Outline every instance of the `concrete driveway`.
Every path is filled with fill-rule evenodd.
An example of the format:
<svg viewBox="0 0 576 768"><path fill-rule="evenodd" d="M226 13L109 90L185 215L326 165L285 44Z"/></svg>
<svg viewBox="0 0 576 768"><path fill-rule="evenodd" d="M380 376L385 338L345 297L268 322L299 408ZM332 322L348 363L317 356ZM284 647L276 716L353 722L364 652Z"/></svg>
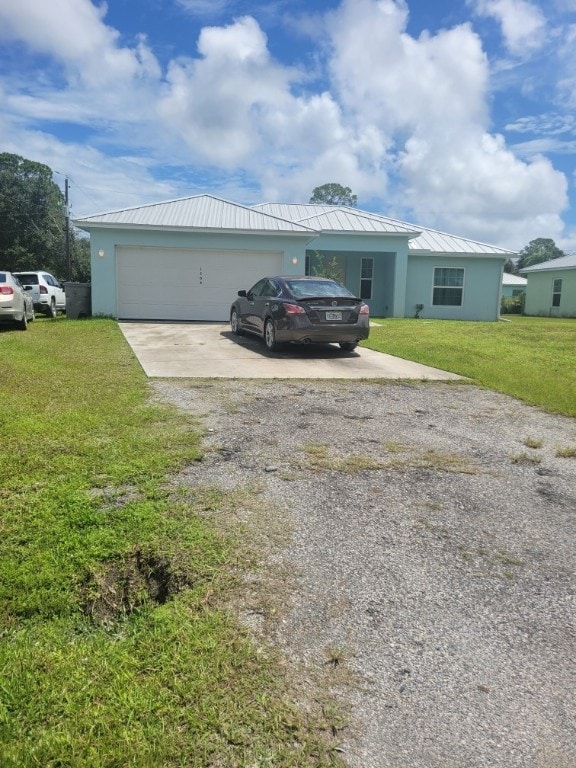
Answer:
<svg viewBox="0 0 576 768"><path fill-rule="evenodd" d="M235 337L226 323L119 322L120 328L148 377L169 378L220 377L224 378L303 379L357 379L368 378L448 380L461 378L455 374L359 347L352 353L343 353L337 345L297 346L288 345L280 354L269 354L259 339L249 336Z"/></svg>

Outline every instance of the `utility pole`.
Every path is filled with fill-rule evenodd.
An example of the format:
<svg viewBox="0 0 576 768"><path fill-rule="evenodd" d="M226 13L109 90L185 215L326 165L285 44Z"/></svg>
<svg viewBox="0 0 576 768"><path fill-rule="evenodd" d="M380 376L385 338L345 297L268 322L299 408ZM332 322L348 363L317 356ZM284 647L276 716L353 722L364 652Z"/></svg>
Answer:
<svg viewBox="0 0 576 768"><path fill-rule="evenodd" d="M71 279L71 263L70 240L69 206L69 182L67 177L65 177L65 205L66 209L65 214L65 246L66 254L67 274L67 278L70 283Z"/></svg>

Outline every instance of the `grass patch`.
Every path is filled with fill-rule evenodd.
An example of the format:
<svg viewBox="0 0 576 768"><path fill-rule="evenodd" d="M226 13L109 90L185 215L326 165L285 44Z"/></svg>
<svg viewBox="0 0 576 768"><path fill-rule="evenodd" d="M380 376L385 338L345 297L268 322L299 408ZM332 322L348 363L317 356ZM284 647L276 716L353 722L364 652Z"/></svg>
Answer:
<svg viewBox="0 0 576 768"><path fill-rule="evenodd" d="M562 458L576 458L576 446L567 446L567 447L556 449L556 456Z"/></svg>
<svg viewBox="0 0 576 768"><path fill-rule="evenodd" d="M304 714L293 703L278 660L254 642L222 607L237 587L239 575L249 562L242 541L216 528L211 511L229 510L234 500L216 489L170 489L169 475L201 457L199 426L182 412L150 401L147 381L114 320L50 321L39 318L26 334L0 331L0 384L2 391L0 458L4 478L0 494L0 667L3 676L0 700L0 764L8 768L42 766L97 768L124 766L325 766L338 764L333 751L335 730L325 711Z"/></svg>
<svg viewBox="0 0 576 768"><path fill-rule="evenodd" d="M543 447L543 441L535 438L526 437L523 442L526 447L533 449L537 449Z"/></svg>
<svg viewBox="0 0 576 768"><path fill-rule="evenodd" d="M511 457L511 462L514 464L539 464L542 460L540 456L535 455L531 455L525 452L520 453Z"/></svg>
<svg viewBox="0 0 576 768"><path fill-rule="evenodd" d="M332 453L328 445L317 443L312 443L301 447L301 451L306 455L304 460L296 459L295 461L298 466L303 469L308 469L312 471L334 471L352 474L381 468L382 462L369 456L352 454L344 456L337 456Z"/></svg>
<svg viewBox="0 0 576 768"><path fill-rule="evenodd" d="M564 319L524 317L510 315L510 321L501 323L413 319L376 319L380 325L371 328L370 337L363 345L390 354L456 373L469 378L480 384L550 411L576 417L576 367L574 353L576 346L576 319Z"/></svg>
<svg viewBox="0 0 576 768"><path fill-rule="evenodd" d="M400 470L409 469L426 469L434 471L458 473L463 474L479 474L481 471L480 467L474 465L464 456L458 454L439 451L435 449L429 449L409 456L396 458L389 461L386 465L387 467Z"/></svg>
<svg viewBox="0 0 576 768"><path fill-rule="evenodd" d="M414 452L398 443L383 443L384 452L392 454L392 458L377 458L369 456L352 454L343 456L335 454L326 443L310 443L299 448L306 458L295 458L294 462L299 468L317 472L324 471L334 471L352 474L383 469L401 471L413 469L428 469L433 471L469 474L479 474L480 468L471 464L467 458L454 453L441 452L434 449L429 449L418 452Z"/></svg>

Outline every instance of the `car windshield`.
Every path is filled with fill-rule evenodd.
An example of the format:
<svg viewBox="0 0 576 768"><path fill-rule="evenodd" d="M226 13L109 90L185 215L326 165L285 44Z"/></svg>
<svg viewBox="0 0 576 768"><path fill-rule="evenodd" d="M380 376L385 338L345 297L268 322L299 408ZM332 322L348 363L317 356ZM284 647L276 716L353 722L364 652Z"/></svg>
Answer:
<svg viewBox="0 0 576 768"><path fill-rule="evenodd" d="M297 298L324 297L352 297L353 295L349 290L335 281L319 280L287 280L286 282L293 295Z"/></svg>
<svg viewBox="0 0 576 768"><path fill-rule="evenodd" d="M37 285L39 281L38 275L25 273L18 273L18 277L21 282L27 284L33 284Z"/></svg>

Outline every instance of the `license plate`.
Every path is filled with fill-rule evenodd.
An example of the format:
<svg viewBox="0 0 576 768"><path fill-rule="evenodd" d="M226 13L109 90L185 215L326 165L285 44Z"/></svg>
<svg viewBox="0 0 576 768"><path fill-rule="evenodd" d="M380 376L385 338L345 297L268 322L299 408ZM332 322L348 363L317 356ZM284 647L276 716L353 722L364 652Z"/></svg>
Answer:
<svg viewBox="0 0 576 768"><path fill-rule="evenodd" d="M326 313L326 320L335 321L341 321L342 319L342 312L340 311L331 311L327 312Z"/></svg>

